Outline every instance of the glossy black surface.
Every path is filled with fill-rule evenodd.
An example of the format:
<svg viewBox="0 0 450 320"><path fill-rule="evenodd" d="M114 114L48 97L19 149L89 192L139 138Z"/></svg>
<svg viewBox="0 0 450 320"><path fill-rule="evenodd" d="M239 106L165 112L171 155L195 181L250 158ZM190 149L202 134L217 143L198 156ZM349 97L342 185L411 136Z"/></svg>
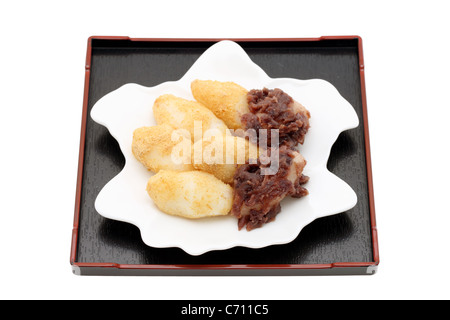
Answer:
<svg viewBox="0 0 450 320"><path fill-rule="evenodd" d="M357 40L334 40L302 42L240 42L254 62L263 68L270 77L289 77L301 79L321 78L333 84L338 90L354 107L360 119L360 127L342 133L332 148L328 166L331 171L350 184L358 196L358 204L351 210L334 216L318 219L303 229L297 239L289 244L273 246L261 249L235 248L222 251L210 252L200 256L190 256L179 248L161 249L148 247L141 241L139 229L132 225L103 218L94 210L94 201L101 188L120 171L124 164L124 159L115 140L104 127L94 122L89 116L90 109L102 96L126 83L132 82L147 86L153 86L168 80L178 80L213 42L141 42L93 39L84 166L80 210L79 232L76 262L109 262L125 264L326 264L336 262L373 262L373 256L364 143L364 136Z"/></svg>

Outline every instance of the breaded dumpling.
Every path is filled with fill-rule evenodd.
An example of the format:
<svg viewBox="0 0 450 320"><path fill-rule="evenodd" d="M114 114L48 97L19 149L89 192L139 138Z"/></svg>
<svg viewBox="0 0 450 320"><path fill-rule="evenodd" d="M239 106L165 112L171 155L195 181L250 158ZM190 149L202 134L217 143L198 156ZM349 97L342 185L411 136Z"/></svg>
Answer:
<svg viewBox="0 0 450 320"><path fill-rule="evenodd" d="M158 126L144 127L136 129L133 134L132 151L137 160L141 162L147 169L156 173L162 169L178 171L188 171L194 169L191 163L191 151L192 143L189 136L184 135L167 124L157 125ZM174 150L175 147L180 150Z"/></svg>
<svg viewBox="0 0 450 320"><path fill-rule="evenodd" d="M157 124L168 124L177 129L185 129L190 133L192 142L193 141L199 140L206 130L212 129L216 129L221 133L225 134L228 128L224 122L216 117L213 112L197 101L191 101L169 94L165 94L156 99L153 106L153 113ZM198 128L194 128L197 124ZM199 123L201 126L201 132L200 129Z"/></svg>
<svg viewBox="0 0 450 320"><path fill-rule="evenodd" d="M233 189L228 185L219 180L209 173L198 171L176 172L177 171L160 170L158 173L150 178L147 185L147 191L149 195L160 210L167 214L193 219L225 215L230 214L233 198Z"/></svg>
<svg viewBox="0 0 450 320"><path fill-rule="evenodd" d="M219 179L228 184L232 184L234 175L239 165L246 163L247 160L252 159L257 160L259 156L258 147L244 138L235 136L228 135L221 138L223 139L205 140L200 140L193 144L193 164L195 169L204 171L212 174ZM202 145L200 149L200 144Z"/></svg>
<svg viewBox="0 0 450 320"><path fill-rule="evenodd" d="M243 128L241 121L242 115L249 112L247 100L247 90L241 86L233 82L224 82L209 80L194 80L191 84L191 90L193 95L196 100L204 105L208 108L231 129L236 129Z"/></svg>

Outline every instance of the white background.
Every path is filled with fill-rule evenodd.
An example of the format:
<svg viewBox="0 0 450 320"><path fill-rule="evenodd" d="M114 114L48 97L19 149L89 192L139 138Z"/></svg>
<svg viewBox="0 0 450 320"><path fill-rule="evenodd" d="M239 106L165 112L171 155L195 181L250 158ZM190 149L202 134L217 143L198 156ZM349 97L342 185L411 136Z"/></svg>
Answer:
<svg viewBox="0 0 450 320"><path fill-rule="evenodd" d="M0 264L0 299L358 299L450 299L449 245L450 241L449 133L447 127L450 116L450 46L447 33L450 29L448 1L372 1L370 6L361 1L182 1L84 1L70 2L44 1L7 1L0 4L0 128L1 132ZM381 261L377 275L371 276L312 277L81 277L73 275L69 264L78 156L87 38L92 35L177 38L186 37L240 38L245 37L317 37L325 35L360 35L363 41L377 220Z"/></svg>

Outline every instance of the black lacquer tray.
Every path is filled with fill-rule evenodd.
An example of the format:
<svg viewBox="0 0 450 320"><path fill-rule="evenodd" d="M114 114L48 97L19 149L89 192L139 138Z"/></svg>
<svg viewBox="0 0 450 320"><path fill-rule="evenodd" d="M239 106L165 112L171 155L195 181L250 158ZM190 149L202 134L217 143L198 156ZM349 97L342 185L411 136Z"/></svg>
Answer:
<svg viewBox="0 0 450 320"><path fill-rule="evenodd" d="M90 109L101 97L127 83L135 83L145 86L153 86L166 81L180 79L203 52L213 44L224 39L135 39L127 37L112 37L94 36L88 40L78 176L70 262L74 273L80 275L354 275L374 274L379 263L371 168L364 75L364 66L361 37L355 36L339 36L315 38L275 39L230 39L240 44L254 62L260 66L271 77L285 77L301 79L323 78L333 84L344 98L348 100L355 109L360 121L359 127L342 133L332 148L328 164L328 169L347 182L358 195L358 203L354 208L344 213L318 219L305 227L292 243L257 249L236 247L231 249L209 252L199 256L192 256L177 248L151 248L142 242L139 229L133 225L104 218L95 211L94 202L98 193L109 180L119 173L124 165L124 158L115 139L111 136L106 128L94 122L89 116Z"/></svg>

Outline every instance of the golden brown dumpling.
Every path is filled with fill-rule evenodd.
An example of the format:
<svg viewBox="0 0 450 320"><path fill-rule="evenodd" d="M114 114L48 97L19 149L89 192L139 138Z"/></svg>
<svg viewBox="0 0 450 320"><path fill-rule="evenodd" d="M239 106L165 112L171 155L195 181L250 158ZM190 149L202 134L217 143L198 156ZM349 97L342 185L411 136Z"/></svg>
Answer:
<svg viewBox="0 0 450 320"><path fill-rule="evenodd" d="M199 140L206 131L212 129L216 129L224 135L228 129L224 122L216 117L213 112L197 101L191 101L169 94L165 94L156 99L153 106L153 113L157 124L168 124L177 129L186 129L191 136L191 140L194 141Z"/></svg>
<svg viewBox="0 0 450 320"><path fill-rule="evenodd" d="M241 86L233 82L223 82L211 80L194 80L191 84L191 90L193 95L196 100L204 105L209 109L231 129L236 129L243 128L241 121L242 115L249 112L247 100L247 90Z"/></svg>
<svg viewBox="0 0 450 320"><path fill-rule="evenodd" d="M177 130L174 134L175 129L166 124L155 126L137 128L133 134L132 151L137 160L141 162L147 169L156 173L162 169L178 171L186 171L193 170L191 159L191 153L192 143L189 136L184 135ZM174 150L175 147L181 150Z"/></svg>
<svg viewBox="0 0 450 320"><path fill-rule="evenodd" d="M167 214L193 219L208 217L227 215L231 210L233 198L233 190L229 185L224 183L210 174L202 171L192 171L180 172L164 170L160 170L157 174L153 176L148 180L147 191L157 207L162 211Z"/></svg>
<svg viewBox="0 0 450 320"><path fill-rule="evenodd" d="M232 184L237 167L250 159L255 159L255 164L259 154L258 147L247 140L247 139L235 136L228 135L212 140L201 140L196 142L193 146L193 164L196 169L211 173L219 179L228 184Z"/></svg>

